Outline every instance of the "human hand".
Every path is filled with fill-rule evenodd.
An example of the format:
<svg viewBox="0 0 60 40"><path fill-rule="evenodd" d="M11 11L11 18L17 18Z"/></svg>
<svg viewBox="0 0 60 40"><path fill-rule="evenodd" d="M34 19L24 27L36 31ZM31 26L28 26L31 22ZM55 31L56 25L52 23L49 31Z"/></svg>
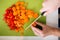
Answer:
<svg viewBox="0 0 60 40"><path fill-rule="evenodd" d="M45 36L54 35L55 28L49 26L38 22L35 22L34 25L33 23L31 27L35 35L45 37ZM41 26L43 29L44 30L41 30L35 27L37 24Z"/></svg>
<svg viewBox="0 0 60 40"><path fill-rule="evenodd" d="M40 11L41 13L45 11L47 12L43 15L45 16L49 13L51 13L60 7L60 0L44 0L44 2L42 4L43 7Z"/></svg>

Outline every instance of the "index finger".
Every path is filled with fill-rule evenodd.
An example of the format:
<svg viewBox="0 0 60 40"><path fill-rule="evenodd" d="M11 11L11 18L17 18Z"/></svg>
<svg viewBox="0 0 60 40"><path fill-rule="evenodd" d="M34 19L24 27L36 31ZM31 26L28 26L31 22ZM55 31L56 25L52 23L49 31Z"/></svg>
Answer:
<svg viewBox="0 0 60 40"><path fill-rule="evenodd" d="M39 22L34 22L37 24L41 26L41 27L45 27L45 25Z"/></svg>

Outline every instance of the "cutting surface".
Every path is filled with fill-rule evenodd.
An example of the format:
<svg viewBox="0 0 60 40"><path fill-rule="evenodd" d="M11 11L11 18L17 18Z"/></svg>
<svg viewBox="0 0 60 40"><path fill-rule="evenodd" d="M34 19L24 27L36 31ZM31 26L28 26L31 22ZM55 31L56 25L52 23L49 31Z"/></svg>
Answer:
<svg viewBox="0 0 60 40"><path fill-rule="evenodd" d="M19 0L0 0L0 36L20 36L20 32L15 32L14 30L10 30L9 28L3 19L4 16L3 16L5 12L5 10L13 4L17 2ZM27 8L28 9L30 9L34 11L35 12L39 13L40 16L40 12L39 11L42 7L42 2L44 1L40 0L21 0L19 1L23 1L27 3L28 3ZM32 30L31 29L30 27L28 30L24 31L24 36L35 36ZM37 21L41 22L46 23L46 17L42 17ZM28 23L23 26L27 27L27 25L31 24L29 23ZM29 20L32 22L33 19Z"/></svg>

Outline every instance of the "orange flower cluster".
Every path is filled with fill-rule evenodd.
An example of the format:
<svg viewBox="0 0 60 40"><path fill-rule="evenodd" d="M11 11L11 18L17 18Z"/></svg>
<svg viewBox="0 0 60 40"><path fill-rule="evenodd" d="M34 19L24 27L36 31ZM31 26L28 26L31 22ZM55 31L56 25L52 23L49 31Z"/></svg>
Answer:
<svg viewBox="0 0 60 40"><path fill-rule="evenodd" d="M29 19L33 17L36 18L38 17L38 14L31 10L27 10L25 6L24 7L25 2L19 2L21 1L18 2L7 9L5 15L4 14L4 19L7 23L9 26L11 30L16 30L16 32L21 31L23 32L24 30L23 25L27 22L29 22Z"/></svg>

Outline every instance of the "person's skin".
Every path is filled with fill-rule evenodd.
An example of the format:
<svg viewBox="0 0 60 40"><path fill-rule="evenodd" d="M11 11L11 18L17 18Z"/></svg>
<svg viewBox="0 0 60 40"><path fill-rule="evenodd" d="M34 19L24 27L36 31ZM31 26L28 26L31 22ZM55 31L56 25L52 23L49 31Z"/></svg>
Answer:
<svg viewBox="0 0 60 40"><path fill-rule="evenodd" d="M43 30L41 30L37 28L32 25L31 27L35 35L44 37L47 36L51 35L58 36L60 37L60 29L52 27L49 26L38 22L35 22L35 24L37 24L41 26Z"/></svg>
<svg viewBox="0 0 60 40"><path fill-rule="evenodd" d="M51 13L60 7L60 0L44 0L44 2L42 4L43 8L41 9L40 10L41 13L45 11L47 12L43 15L45 16L49 13Z"/></svg>
<svg viewBox="0 0 60 40"><path fill-rule="evenodd" d="M59 36L60 38L60 29L51 27L47 25L42 24L42 23L37 22L35 23L41 26L42 26L43 30L40 30L33 26L31 26L32 29L35 35L44 37L47 36L52 35ZM41 13L45 11L47 12L43 15L45 16L49 13L51 13L60 7L60 0L44 0L44 1L42 5L43 7L40 11Z"/></svg>

